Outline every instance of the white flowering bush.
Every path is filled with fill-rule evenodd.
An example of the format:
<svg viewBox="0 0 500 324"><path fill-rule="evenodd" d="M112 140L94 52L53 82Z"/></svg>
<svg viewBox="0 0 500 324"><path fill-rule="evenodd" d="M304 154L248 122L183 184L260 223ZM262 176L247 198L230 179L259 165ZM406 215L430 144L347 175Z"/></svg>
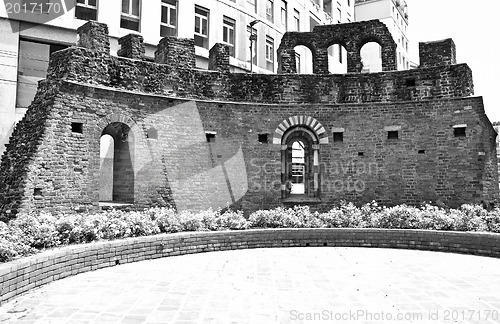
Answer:
<svg viewBox="0 0 500 324"><path fill-rule="evenodd" d="M9 226L3 222L0 222L0 262L5 262L20 256L27 255L33 253L35 249L26 244L23 238L23 233L18 230L17 228Z"/></svg>
<svg viewBox="0 0 500 324"><path fill-rule="evenodd" d="M497 207L489 212L488 213L485 218L488 229L488 231L496 233L500 233L500 208Z"/></svg>
<svg viewBox="0 0 500 324"><path fill-rule="evenodd" d="M160 208L152 208L148 210L152 218L156 223L161 233L175 233L180 232L183 230L180 219L179 214L172 208Z"/></svg>
<svg viewBox="0 0 500 324"><path fill-rule="evenodd" d="M218 216L215 220L217 224L218 230L242 230L250 228L250 223L244 216L242 211L236 211L228 210Z"/></svg>
<svg viewBox="0 0 500 324"><path fill-rule="evenodd" d="M308 206L296 206L292 208L277 207L271 210L261 210L251 213L247 219L242 211L222 210L184 211L178 212L172 208L152 208L141 211L133 211L129 212L114 210L92 213L68 214L33 213L21 214L7 224L0 221L0 262L8 261L18 257L28 255L42 249L51 248L63 245L150 235L161 233L173 233L187 231L203 231L242 230L250 228L382 228L448 230L463 231L486 231L500 233L500 207L487 211L482 206L465 204L458 209L451 209L425 204L418 207L403 205L391 207L381 206L374 202L358 207L350 202L341 202L339 205L324 213L312 212Z"/></svg>
<svg viewBox="0 0 500 324"><path fill-rule="evenodd" d="M488 213L483 207L478 205L473 205L465 204L461 206L460 210L462 213L462 217L457 220L457 226L456 230L463 231L487 231L488 227L486 221L486 217Z"/></svg>
<svg viewBox="0 0 500 324"><path fill-rule="evenodd" d="M10 225L22 234L23 243L36 249L48 248L56 246L60 244L56 229L56 218L50 214L46 213L37 214L22 214L10 222Z"/></svg>

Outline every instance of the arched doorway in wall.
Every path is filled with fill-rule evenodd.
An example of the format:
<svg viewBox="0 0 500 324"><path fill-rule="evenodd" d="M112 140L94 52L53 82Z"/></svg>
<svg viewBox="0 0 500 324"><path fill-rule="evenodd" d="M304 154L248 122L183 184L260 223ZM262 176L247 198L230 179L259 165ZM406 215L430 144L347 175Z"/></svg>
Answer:
<svg viewBox="0 0 500 324"><path fill-rule="evenodd" d="M313 72L313 54L311 50L307 47L302 45L294 46L295 56L296 68L297 74L312 74Z"/></svg>
<svg viewBox="0 0 500 324"><path fill-rule="evenodd" d="M333 74L347 74L347 51L343 45L339 44L333 44L328 47L328 71Z"/></svg>
<svg viewBox="0 0 500 324"><path fill-rule="evenodd" d="M134 203L134 170L133 166L134 148L133 134L129 126L121 122L112 122L106 126L102 132L100 140L101 161L100 165L99 192L99 202L130 203Z"/></svg>
<svg viewBox="0 0 500 324"><path fill-rule="evenodd" d="M113 201L113 177L114 155L114 138L108 134L103 134L100 139L100 162L99 201L106 202Z"/></svg>
<svg viewBox="0 0 500 324"><path fill-rule="evenodd" d="M382 72L382 48L377 42L368 42L363 45L360 50L360 54L363 67L361 72L368 73Z"/></svg>
<svg viewBox="0 0 500 324"><path fill-rule="evenodd" d="M317 136L308 127L300 126L292 128L285 133L282 138L282 164L284 168L282 171L282 183L285 189L283 192L283 198L304 196L305 197L318 197L319 193L319 178L318 174L319 170L318 164L319 154L319 148Z"/></svg>

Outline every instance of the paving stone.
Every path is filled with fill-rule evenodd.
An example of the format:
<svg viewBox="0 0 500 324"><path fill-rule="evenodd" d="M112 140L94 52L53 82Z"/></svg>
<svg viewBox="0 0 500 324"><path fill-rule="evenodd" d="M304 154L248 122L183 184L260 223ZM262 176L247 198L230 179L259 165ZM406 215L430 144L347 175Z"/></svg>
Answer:
<svg viewBox="0 0 500 324"><path fill-rule="evenodd" d="M304 316L322 315L329 319L347 314L360 312L364 315L346 323L382 323L371 318L382 313L429 316L429 312L439 312L439 318L431 323L449 323L444 318L445 312L476 312L484 316L488 312L500 312L499 292L500 288L500 259L435 252L366 248L308 247L310 248L258 249L205 253L138 262L81 274L54 282L9 301L0 307L0 323L7 323L206 323L318 323L326 321L307 321ZM478 318L459 323L498 323L489 318ZM174 288L157 291L158 287ZM390 323L410 323L396 320Z"/></svg>

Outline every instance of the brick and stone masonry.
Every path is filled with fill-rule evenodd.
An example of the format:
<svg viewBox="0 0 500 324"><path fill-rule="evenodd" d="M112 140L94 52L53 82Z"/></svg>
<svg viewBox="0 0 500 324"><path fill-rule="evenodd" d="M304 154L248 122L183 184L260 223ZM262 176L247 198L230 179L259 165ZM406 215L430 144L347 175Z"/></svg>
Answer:
<svg viewBox="0 0 500 324"><path fill-rule="evenodd" d="M95 210L99 209L99 189L103 187L100 152L101 137L108 134L114 141L113 162L107 173L112 174L111 200L131 204L136 208L171 205L181 210L232 207L249 211L283 205L304 204L323 210L342 200L364 203L374 200L387 205L431 201L455 207L463 203L491 202L499 196L495 140L497 135L484 112L482 97L473 97L472 72L466 64L455 64L455 47L451 40L421 44L421 68L407 71L395 71L395 45L386 27L377 21L318 27L310 33L286 33L278 51L279 75L229 74L227 47L217 44L210 52L210 70L195 69L194 41L169 37L161 40L153 63L144 60L142 39L134 34L121 39L120 57L110 56L107 26L91 21L80 28L78 46L55 52L51 57L47 79L40 82L37 94L26 115L14 131L0 164L0 213L3 220L11 219L19 212L42 210L61 212ZM325 73L325 49L333 43L341 43L348 51L349 74L342 75ZM368 41L378 41L383 51L383 73L363 73L358 49ZM304 195L290 194L286 184L292 179L292 144L299 141L304 145L303 181ZM298 44L312 48L315 75L295 74L293 48Z"/></svg>

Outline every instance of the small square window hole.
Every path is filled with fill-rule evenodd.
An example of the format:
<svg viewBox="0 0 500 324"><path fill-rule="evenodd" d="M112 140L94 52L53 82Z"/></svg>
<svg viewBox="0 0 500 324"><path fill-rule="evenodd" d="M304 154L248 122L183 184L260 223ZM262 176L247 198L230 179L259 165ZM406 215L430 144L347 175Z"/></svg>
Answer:
<svg viewBox="0 0 500 324"><path fill-rule="evenodd" d="M268 142L268 140L269 134L265 133L263 134L258 134L258 139L259 143L262 143L267 144Z"/></svg>
<svg viewBox="0 0 500 324"><path fill-rule="evenodd" d="M206 133L206 138L208 143L215 143L215 138L216 134L214 133Z"/></svg>
<svg viewBox="0 0 500 324"><path fill-rule="evenodd" d="M399 137L399 132L397 131L388 131L388 137L386 138L391 139L398 139Z"/></svg>
<svg viewBox="0 0 500 324"><path fill-rule="evenodd" d="M73 122L71 125L72 132L75 133L83 134L83 123L81 123Z"/></svg>
<svg viewBox="0 0 500 324"><path fill-rule="evenodd" d="M406 87L414 87L416 86L416 82L415 79L407 79L406 82Z"/></svg>
<svg viewBox="0 0 500 324"><path fill-rule="evenodd" d="M466 127L458 127L454 128L454 136L457 137L466 137Z"/></svg>

